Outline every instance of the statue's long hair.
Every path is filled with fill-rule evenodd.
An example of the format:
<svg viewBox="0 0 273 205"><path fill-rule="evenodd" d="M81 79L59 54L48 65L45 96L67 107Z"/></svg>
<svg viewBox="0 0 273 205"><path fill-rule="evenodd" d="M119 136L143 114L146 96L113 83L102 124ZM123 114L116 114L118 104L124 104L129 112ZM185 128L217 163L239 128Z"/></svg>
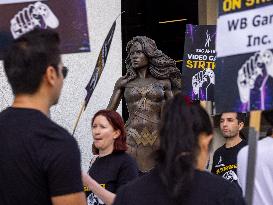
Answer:
<svg viewBox="0 0 273 205"><path fill-rule="evenodd" d="M128 54L125 61L127 71L126 76L129 80L130 81L136 78L137 76L136 72L132 66L130 58L130 54L129 51L131 47L135 42L139 42L141 45L143 49L144 54L146 55L149 60L149 71L150 73L154 78L162 80L163 79L167 79L171 80L172 90L181 90L182 84L182 80L181 74L179 70L176 66L176 65L175 61L160 51L153 40L145 36L137 36L132 39L132 40L128 42L126 49L126 50Z"/></svg>

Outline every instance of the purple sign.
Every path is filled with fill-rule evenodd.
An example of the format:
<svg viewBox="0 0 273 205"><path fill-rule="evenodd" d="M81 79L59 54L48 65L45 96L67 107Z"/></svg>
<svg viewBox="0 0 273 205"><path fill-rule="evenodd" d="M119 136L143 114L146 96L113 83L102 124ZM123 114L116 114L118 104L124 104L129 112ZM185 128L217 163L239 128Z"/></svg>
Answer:
<svg viewBox="0 0 273 205"><path fill-rule="evenodd" d="M214 100L215 73L214 73L216 62L215 42L216 26L214 25L197 25L187 24L186 27L184 53L182 73L184 86L183 91L193 100L215 101Z"/></svg>

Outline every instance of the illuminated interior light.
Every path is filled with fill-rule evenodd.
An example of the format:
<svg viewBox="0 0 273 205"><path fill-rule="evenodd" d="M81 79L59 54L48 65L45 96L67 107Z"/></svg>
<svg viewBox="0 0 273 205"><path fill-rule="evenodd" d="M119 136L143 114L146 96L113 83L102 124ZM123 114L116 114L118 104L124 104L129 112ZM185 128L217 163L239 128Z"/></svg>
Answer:
<svg viewBox="0 0 273 205"><path fill-rule="evenodd" d="M179 19L175 20L163 21L158 22L160 23L159 24L171 23L178 22L185 21L188 19Z"/></svg>

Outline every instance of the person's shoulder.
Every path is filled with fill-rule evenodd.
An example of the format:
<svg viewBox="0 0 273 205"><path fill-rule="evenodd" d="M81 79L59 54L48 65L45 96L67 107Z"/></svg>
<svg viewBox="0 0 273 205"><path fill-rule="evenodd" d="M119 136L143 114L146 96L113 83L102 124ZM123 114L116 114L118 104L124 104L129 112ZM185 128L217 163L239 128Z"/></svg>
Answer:
<svg viewBox="0 0 273 205"><path fill-rule="evenodd" d="M237 205L245 205L245 201L244 200L241 192L237 185L219 176L214 175L210 173L202 171L200 176L199 177L199 182L196 186L200 185L201 188L202 186L202 192L206 192L207 196L210 200L211 204L215 204L230 205L230 204Z"/></svg>
<svg viewBox="0 0 273 205"><path fill-rule="evenodd" d="M248 152L249 147L246 143L246 145L242 147L238 153L238 157L237 155L238 158L244 156L246 156Z"/></svg>
<svg viewBox="0 0 273 205"><path fill-rule="evenodd" d="M10 108L8 108L4 109L4 110L0 112L0 122L4 122L7 123L7 119L8 119L10 115L12 115L11 111L10 113Z"/></svg>
<svg viewBox="0 0 273 205"><path fill-rule="evenodd" d="M261 146L272 146L273 141L273 137L269 136L267 137L266 137L258 141L258 145Z"/></svg>
<svg viewBox="0 0 273 205"><path fill-rule="evenodd" d="M162 181L159 175L159 171L155 168L148 173L130 182L123 186L118 190L116 199L114 205L121 205L125 204L136 205L140 204L144 205L149 204L170 204L167 202L170 202L170 198L168 197L166 189L162 182Z"/></svg>
<svg viewBox="0 0 273 205"><path fill-rule="evenodd" d="M74 139L72 136L66 129L59 125L55 122L48 118L49 119L45 120L43 124L41 123L39 127L40 132L41 132L49 139L56 139L64 141L74 141Z"/></svg>
<svg viewBox="0 0 273 205"><path fill-rule="evenodd" d="M214 155L217 154L221 153L225 148L225 144L221 146L215 150Z"/></svg>
<svg viewBox="0 0 273 205"><path fill-rule="evenodd" d="M61 127L50 119L50 118L40 111L32 108L17 108L9 107L1 113L1 116L2 120L10 121L9 125L14 125L15 121L18 128L24 128L24 131L33 133L34 135L50 137L54 136L55 131L59 134L56 136L60 136L60 132L61 133L66 136L70 135L69 134L65 129ZM16 119L16 121L13 120Z"/></svg>
<svg viewBox="0 0 273 205"><path fill-rule="evenodd" d="M49 140L52 142L68 142L69 144L74 143L76 142L75 138L64 128L52 120L48 117L41 113L37 113L39 114L36 114L35 120L31 120L34 121L31 126L33 126L33 133L41 139L43 138L45 140Z"/></svg>
<svg viewBox="0 0 273 205"><path fill-rule="evenodd" d="M216 175L206 171L195 171L195 176L196 174L197 179L204 181L208 181L206 182L214 184L218 185L217 184L226 186L226 185L230 184L227 180L223 179L221 176Z"/></svg>
<svg viewBox="0 0 273 205"><path fill-rule="evenodd" d="M241 139L243 140L239 143L241 147L246 147L244 146L248 145L247 141L243 139Z"/></svg>
<svg viewBox="0 0 273 205"><path fill-rule="evenodd" d="M155 171L153 170L143 176L139 177L134 180L129 182L120 189L123 189L129 193L141 194L143 192L148 193L150 189L151 190L154 190L155 187L161 188L158 185L160 182L161 181L159 177Z"/></svg>
<svg viewBox="0 0 273 205"><path fill-rule="evenodd" d="M124 151L125 152L121 151L123 152L119 152L115 153L115 156L118 158L120 158L127 161L128 160L129 161L134 159L128 154Z"/></svg>
<svg viewBox="0 0 273 205"><path fill-rule="evenodd" d="M228 191L230 195L233 195L240 196L240 191L239 193L238 189L235 184L225 179L220 176L215 175L209 172L203 171L197 171L196 174L197 178L199 181L199 183L205 185L206 188L207 186L209 192L213 192L212 194L218 195L227 194Z"/></svg>
<svg viewBox="0 0 273 205"><path fill-rule="evenodd" d="M130 155L125 152L117 152L113 154L112 157L117 159L123 163L135 163L135 161Z"/></svg>
<svg viewBox="0 0 273 205"><path fill-rule="evenodd" d="M23 108L7 107L6 109L2 111L0 115L1 117L5 117L9 119L18 118L20 122L21 123L28 123L28 124L32 122L38 118L44 119L46 117L43 113L38 110L30 108ZM25 118L28 120L20 121L21 119L21 118Z"/></svg>

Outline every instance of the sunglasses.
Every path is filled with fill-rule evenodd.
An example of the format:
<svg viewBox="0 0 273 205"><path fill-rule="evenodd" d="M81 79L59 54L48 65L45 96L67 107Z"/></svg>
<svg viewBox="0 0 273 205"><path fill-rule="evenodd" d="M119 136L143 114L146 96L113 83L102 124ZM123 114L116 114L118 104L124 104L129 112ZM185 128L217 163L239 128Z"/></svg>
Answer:
<svg viewBox="0 0 273 205"><path fill-rule="evenodd" d="M68 68L65 66L62 67L62 72L63 78L66 78L68 72Z"/></svg>
<svg viewBox="0 0 273 205"><path fill-rule="evenodd" d="M62 70L61 71L64 79L65 78L66 78L68 72L68 68L66 66L62 66L61 68ZM57 69L58 69L59 66L53 65L52 66Z"/></svg>

